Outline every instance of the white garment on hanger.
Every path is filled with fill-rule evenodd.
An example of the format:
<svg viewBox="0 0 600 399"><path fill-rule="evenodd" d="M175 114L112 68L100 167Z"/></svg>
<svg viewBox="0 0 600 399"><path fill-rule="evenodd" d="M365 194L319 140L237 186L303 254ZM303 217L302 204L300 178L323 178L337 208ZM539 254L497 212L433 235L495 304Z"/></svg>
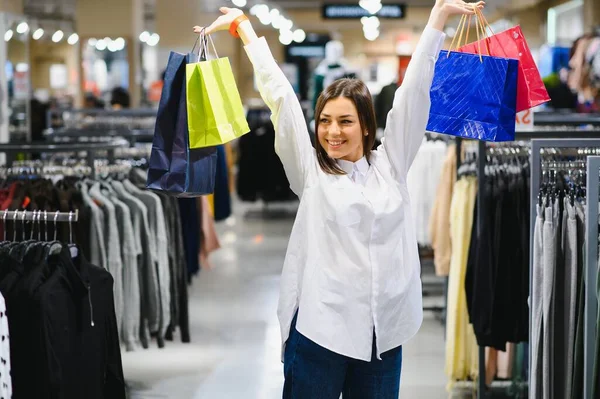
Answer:
<svg viewBox="0 0 600 399"><path fill-rule="evenodd" d="M434 205L437 188L441 174L447 148L447 144L441 140L430 141L424 140L408 173L407 181L408 189L411 198L412 210L417 236L417 241L420 245L427 246L431 245L431 239L429 229L429 220Z"/></svg>

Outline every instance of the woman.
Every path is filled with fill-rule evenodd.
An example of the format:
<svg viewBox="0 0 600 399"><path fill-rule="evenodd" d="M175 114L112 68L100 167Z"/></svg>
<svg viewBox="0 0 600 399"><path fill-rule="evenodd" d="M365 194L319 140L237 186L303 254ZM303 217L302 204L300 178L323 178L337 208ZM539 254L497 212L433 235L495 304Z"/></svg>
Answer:
<svg viewBox="0 0 600 399"><path fill-rule="evenodd" d="M382 145L372 152L376 131L376 121L371 95L363 82L351 79L340 79L324 90L317 102L315 113L317 131L316 150L312 147L301 107L291 86L273 58L264 38L258 38L250 23L239 9L221 8L222 15L205 30L208 34L224 29L240 35L253 66L261 96L271 110L276 133L275 148L283 164L292 189L300 198L300 205L290 239L283 269L278 314L281 326L285 382L283 397L303 399L338 399L342 392L344 399L398 399L403 344L417 333L422 321L422 300L419 259L406 182L407 173L423 139L430 106L429 94L436 59L444 40L443 27L449 15L474 14L474 7L483 8L484 2L468 5L461 0L437 0L427 25L414 52L403 83L396 93L393 107L389 114Z"/></svg>

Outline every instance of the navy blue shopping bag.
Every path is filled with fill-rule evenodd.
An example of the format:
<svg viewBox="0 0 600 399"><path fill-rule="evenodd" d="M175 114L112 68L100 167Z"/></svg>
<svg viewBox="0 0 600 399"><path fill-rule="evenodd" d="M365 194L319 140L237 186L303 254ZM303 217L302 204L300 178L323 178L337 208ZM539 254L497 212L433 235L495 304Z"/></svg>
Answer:
<svg viewBox="0 0 600 399"><path fill-rule="evenodd" d="M164 83L159 104L149 165L147 188L162 191L177 197L194 197L214 193L217 162L217 147L211 147L196 149L189 149L187 112L186 101L186 64L192 62L198 62L199 56L192 53L187 55L171 52L169 58L165 74Z"/></svg>
<svg viewBox="0 0 600 399"><path fill-rule="evenodd" d="M497 142L515 140L516 104L518 69L518 60L505 58L453 52L441 51L436 63L433 81L430 93L431 103L429 119L426 130L470 139Z"/></svg>

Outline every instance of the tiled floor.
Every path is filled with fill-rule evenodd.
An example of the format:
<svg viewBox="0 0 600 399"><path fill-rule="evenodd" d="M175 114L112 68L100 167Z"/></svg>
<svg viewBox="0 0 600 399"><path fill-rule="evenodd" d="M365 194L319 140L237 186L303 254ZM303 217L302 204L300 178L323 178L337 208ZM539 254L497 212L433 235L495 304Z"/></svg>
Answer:
<svg viewBox="0 0 600 399"><path fill-rule="evenodd" d="M237 214L229 220L217 226L223 248L211 257L214 269L202 271L190 289L190 309L192 344L168 342L166 348L160 350L155 347L149 350L123 354L124 371L133 399L152 398L193 399L280 399L283 380L280 358L280 335L276 316L279 276L293 219L289 218L272 220L245 217L248 207L236 204ZM430 314L426 313L424 324L417 336L404 346L401 398L435 399L449 397L445 391L444 362L444 331L440 323Z"/></svg>

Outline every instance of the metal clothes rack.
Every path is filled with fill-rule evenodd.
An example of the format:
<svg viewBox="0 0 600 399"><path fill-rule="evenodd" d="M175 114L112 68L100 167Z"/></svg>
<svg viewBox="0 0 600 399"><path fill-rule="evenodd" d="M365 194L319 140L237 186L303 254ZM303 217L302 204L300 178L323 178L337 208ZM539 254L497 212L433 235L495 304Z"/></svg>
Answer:
<svg viewBox="0 0 600 399"><path fill-rule="evenodd" d="M584 336L584 394L586 399L593 397L594 373L594 362L597 351L596 345L598 300L598 295L596 290L598 275L598 232L600 169L600 156L587 156L587 179L586 240L586 250L587 256L585 264L585 274L586 278L585 293Z"/></svg>
<svg viewBox="0 0 600 399"><path fill-rule="evenodd" d="M541 167L541 159L539 151L543 146L552 147L554 143L570 143L565 146L571 148L581 146L600 146L600 140L595 140L591 138L600 138L600 129L596 127L592 129L561 128L562 126L578 126L584 124L590 124L590 118L582 118L564 115L559 124L558 120L554 125L561 127L557 128L546 126L537 126L533 131L525 132L516 132L514 141L526 141L531 140L532 145L531 166L531 194L537 196L539 191ZM484 399L488 397L487 393L485 359L485 347L479 347L479 366L478 399ZM486 155L487 143L479 140L478 144L477 171L478 187L482 187L485 183L485 170L487 159ZM477 222L477 235L482 231L484 222L482 216L486 210L482 190L478 189L477 194L478 213ZM460 160L462 140L457 140L457 167L460 166ZM533 242L533 228L535 224L535 219L533 219L530 226L530 242ZM537 118L537 113L533 123L544 124L544 118ZM530 276L531 276L532 252L530 248ZM531 341L531 315L530 311L530 343ZM546 123L553 124L548 116ZM531 213L531 219L535 213L535 207ZM536 202L534 198L531 206L535 206ZM531 278L530 280L530 293L531 291ZM531 357L529 364L531 369ZM557 140L549 140L555 138Z"/></svg>
<svg viewBox="0 0 600 399"><path fill-rule="evenodd" d="M63 142L67 139L66 143L71 143L71 139L84 138L88 139L95 138L104 138L108 137L115 138L121 138L126 139L131 147L133 147L139 142L151 142L154 136L153 130L137 129L132 130L127 128L117 127L119 128L108 128L104 129L100 128L92 128L74 129L70 128L62 129L49 129L45 132L45 136L53 142L57 144Z"/></svg>
<svg viewBox="0 0 600 399"><path fill-rule="evenodd" d="M10 211L6 210L4 211L0 211L0 221L4 222L9 221L23 221L46 222L50 222L54 223L59 222L78 222L78 210L70 212L25 211Z"/></svg>
<svg viewBox="0 0 600 399"><path fill-rule="evenodd" d="M552 111L554 112L534 112L534 125L555 126L568 125L566 126L587 125L600 126L600 115L596 114L582 114L570 112L568 113Z"/></svg>
<svg viewBox="0 0 600 399"><path fill-rule="evenodd" d="M540 151L545 148L581 148L600 147L600 132L594 131L594 138L576 139L535 139L531 141L531 180L530 203L530 242L533 243L536 215L537 197L540 191L542 166L541 161L542 157ZM592 298L593 292L587 283L586 287L585 324L584 345L586 349L584 356L584 385L585 399L591 399L593 371L593 354L588 353L590 349L595 347L595 314L597 306ZM597 247L597 233L595 235L596 238L592 240L588 232L587 239L588 262L586 276L586 281L590 281L590 269L589 264L593 259L590 250L590 242L595 242ZM587 192L588 198L598 198L598 178L595 184L589 182L590 177L588 173ZM532 313L534 297L530 296L531 300L530 307L530 342L533 342L532 331ZM533 276L533 245L530 245L530 276ZM589 226L595 224L590 222L589 209L586 218L587 229L594 228ZM593 308L593 325L588 324L590 308ZM532 367L531 351L529 352L529 359L530 377L533 372ZM530 292L531 294L534 280L530 277ZM588 205L595 202L597 209L598 201L588 201ZM596 176L597 176L600 168L596 167ZM597 216L595 226L597 232ZM588 171L592 165L588 164ZM600 157L587 157L592 158L600 158ZM594 253L597 253L597 248Z"/></svg>
<svg viewBox="0 0 600 399"><path fill-rule="evenodd" d="M66 140L85 137L91 138L121 137L128 140L132 148L138 142L151 142L154 136L154 123L157 113L156 109L135 109L115 110L93 109L59 109L47 111L47 126L53 126L51 122L57 118L65 120L65 115L71 116L75 125L81 124L83 126L68 126L56 128L49 128L43 133L46 137L54 142L62 142ZM144 118L151 120L151 125Z"/></svg>
<svg viewBox="0 0 600 399"><path fill-rule="evenodd" d="M86 152L86 157L87 163L92 169L92 178L95 178L94 164L97 157L98 152L106 151L108 156L109 163L114 163L114 151L128 144L122 140L114 140L106 143L80 143L58 144L0 144L0 153L6 153L6 164L11 165L14 161L18 153L55 153Z"/></svg>
<svg viewBox="0 0 600 399"><path fill-rule="evenodd" d="M65 113L77 115L83 115L93 117L128 117L132 118L141 117L156 117L158 110L151 108L125 109L118 110L102 109L89 109L81 108L77 109L61 108L48 110L46 115L48 128L52 126L52 121L56 118L62 118Z"/></svg>
<svg viewBox="0 0 600 399"><path fill-rule="evenodd" d="M6 222L10 221L14 221L16 225L19 222L23 223L22 238L25 239L25 222L28 221L38 224L39 228L38 233L39 240L41 240L41 225L44 224L45 228L45 241L48 241L48 222L54 224L55 230L54 240L56 240L56 226L58 222L69 222L69 230L70 242L73 243L73 237L72 222L78 222L79 211L62 212L58 211L54 212L50 211L50 212L40 210L28 211L25 210L21 211L17 210L13 211L6 210L1 212L0 213L0 221L2 222L4 229L4 234L3 241L7 241L7 227ZM15 226L13 229L13 241L17 241L17 230ZM33 239L34 235L34 227L32 227L30 235L30 239Z"/></svg>

